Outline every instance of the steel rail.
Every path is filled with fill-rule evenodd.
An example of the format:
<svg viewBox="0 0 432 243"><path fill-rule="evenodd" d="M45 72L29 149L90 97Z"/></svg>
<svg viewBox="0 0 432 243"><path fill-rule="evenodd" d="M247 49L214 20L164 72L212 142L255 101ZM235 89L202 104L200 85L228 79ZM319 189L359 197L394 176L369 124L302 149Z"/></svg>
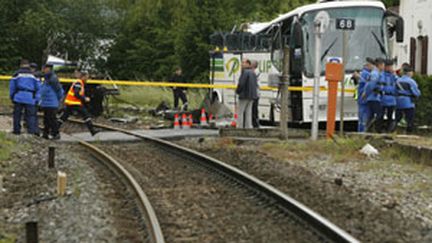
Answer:
<svg viewBox="0 0 432 243"><path fill-rule="evenodd" d="M100 161L123 180L124 183L133 190L133 192L138 200L138 206L140 210L144 216L146 220L146 226L149 228L148 233L150 234L151 242L156 243L165 243L165 241L158 218L147 196L141 187L131 174L116 160L112 157L100 149L93 145L84 141L74 138Z"/></svg>
<svg viewBox="0 0 432 243"><path fill-rule="evenodd" d="M199 152L184 147L165 140L159 139L123 129L101 124L94 124L96 127L107 130L120 132L126 134L145 140L194 158L205 166L209 166L223 173L249 187L259 191L268 197L273 199L281 206L306 222L318 233L324 237L335 242L352 242L354 243L361 242L349 234L339 227L301 203L277 189L253 176L248 174L233 166ZM70 121L83 124L80 120L71 119Z"/></svg>

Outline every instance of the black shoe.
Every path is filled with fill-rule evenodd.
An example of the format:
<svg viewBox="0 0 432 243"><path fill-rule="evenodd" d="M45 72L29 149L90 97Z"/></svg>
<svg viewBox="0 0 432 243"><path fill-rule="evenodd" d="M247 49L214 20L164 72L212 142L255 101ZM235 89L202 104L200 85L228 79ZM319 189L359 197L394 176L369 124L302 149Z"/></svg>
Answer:
<svg viewBox="0 0 432 243"><path fill-rule="evenodd" d="M100 132L100 130L93 129L95 130L91 130L91 135L94 136Z"/></svg>
<svg viewBox="0 0 432 243"><path fill-rule="evenodd" d="M61 138L60 134L55 134L57 135L53 135L52 140L60 140Z"/></svg>
<svg viewBox="0 0 432 243"><path fill-rule="evenodd" d="M47 133L43 133L42 138L47 139L49 139L49 135Z"/></svg>

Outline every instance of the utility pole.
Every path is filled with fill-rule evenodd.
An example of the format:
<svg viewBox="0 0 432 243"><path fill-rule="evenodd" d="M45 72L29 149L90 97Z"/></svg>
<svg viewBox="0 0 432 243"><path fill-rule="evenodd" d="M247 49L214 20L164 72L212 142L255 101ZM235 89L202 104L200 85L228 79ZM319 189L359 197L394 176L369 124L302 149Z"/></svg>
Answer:
<svg viewBox="0 0 432 243"><path fill-rule="evenodd" d="M320 88L321 66L321 42L322 36L325 31L329 25L330 19L329 14L325 11L320 11L316 16L314 20L315 44L315 67L314 76L313 99L313 119L312 124L311 139L314 141L318 140L319 118L319 98Z"/></svg>
<svg viewBox="0 0 432 243"><path fill-rule="evenodd" d="M321 29L321 21L316 21L315 24L315 67L314 76L313 99L313 112L312 125L311 138L314 142L318 139L319 119L319 96L320 88L321 64L321 40L322 36Z"/></svg>
<svg viewBox="0 0 432 243"><path fill-rule="evenodd" d="M284 47L283 52L283 71L282 75L281 92L281 120L280 125L281 135L281 139L286 140L288 139L288 88L289 84L290 56L290 51L289 47Z"/></svg>
<svg viewBox="0 0 432 243"><path fill-rule="evenodd" d="M340 136L343 137L344 135L344 106L345 86L345 75L344 78L341 83L341 91L340 110ZM346 72L346 66L348 62L347 52L348 38L348 33L347 31L343 31L343 50L342 48L343 53L342 54L344 66L344 75Z"/></svg>

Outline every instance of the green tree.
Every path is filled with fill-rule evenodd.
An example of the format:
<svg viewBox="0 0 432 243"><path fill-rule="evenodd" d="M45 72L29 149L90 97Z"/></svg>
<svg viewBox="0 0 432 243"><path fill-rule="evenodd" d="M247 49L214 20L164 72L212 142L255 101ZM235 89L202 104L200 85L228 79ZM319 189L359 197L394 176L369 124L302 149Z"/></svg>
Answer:
<svg viewBox="0 0 432 243"><path fill-rule="evenodd" d="M92 56L101 39L107 38L114 33L112 31L113 21L120 16L115 14L110 7L120 0L96 0L92 1L80 0L17 0L13 1L5 0L0 0L1 7L0 12L0 61L1 69L5 71L10 71L16 68L19 58L26 58L38 63L42 64L49 54L64 56L68 55L73 60L86 60Z"/></svg>

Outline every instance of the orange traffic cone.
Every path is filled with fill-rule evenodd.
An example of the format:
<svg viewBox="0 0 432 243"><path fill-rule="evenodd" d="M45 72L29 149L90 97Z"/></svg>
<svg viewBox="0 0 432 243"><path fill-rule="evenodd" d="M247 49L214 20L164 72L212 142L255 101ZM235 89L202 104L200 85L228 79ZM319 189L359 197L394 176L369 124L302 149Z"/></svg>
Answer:
<svg viewBox="0 0 432 243"><path fill-rule="evenodd" d="M202 108L201 112L200 125L201 127L205 127L209 125L207 121L206 113L204 108Z"/></svg>
<svg viewBox="0 0 432 243"><path fill-rule="evenodd" d="M175 114L174 119L174 129L177 130L182 128L180 128L179 115L177 114Z"/></svg>
<svg viewBox="0 0 432 243"><path fill-rule="evenodd" d="M189 116L188 122L189 126L190 129L193 125L193 117L191 113Z"/></svg>
<svg viewBox="0 0 432 243"><path fill-rule="evenodd" d="M182 117L182 128L185 129L190 128L186 114L183 114Z"/></svg>
<svg viewBox="0 0 432 243"><path fill-rule="evenodd" d="M231 127L235 127L233 128L237 127L238 114L236 112L234 115L234 118L231 123Z"/></svg>

